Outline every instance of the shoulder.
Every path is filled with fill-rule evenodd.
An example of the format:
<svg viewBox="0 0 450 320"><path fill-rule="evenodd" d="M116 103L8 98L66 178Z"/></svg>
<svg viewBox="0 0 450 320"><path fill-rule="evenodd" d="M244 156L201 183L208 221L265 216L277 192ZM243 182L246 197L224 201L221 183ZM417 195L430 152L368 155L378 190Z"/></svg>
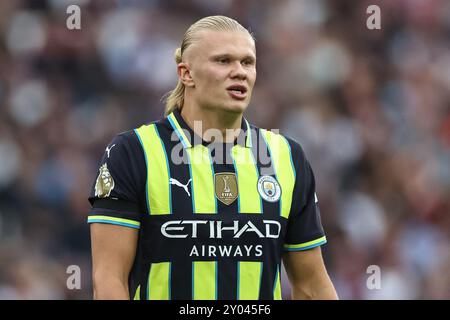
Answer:
<svg viewBox="0 0 450 320"><path fill-rule="evenodd" d="M135 130L129 130L120 133L113 137L111 141L106 147L105 152L107 157L110 158L113 153L122 156L130 156L134 154L138 154L141 150L139 139L136 134Z"/></svg>
<svg viewBox="0 0 450 320"><path fill-rule="evenodd" d="M289 145L291 150L292 156L295 158L299 158L300 161L306 161L306 157L303 148L299 142L294 139L290 137L286 136L283 135L283 136Z"/></svg>
<svg viewBox="0 0 450 320"><path fill-rule="evenodd" d="M138 141L136 134L135 129L130 129L132 130L125 131L117 134L112 140L122 144L132 144L137 142L135 141Z"/></svg>
<svg viewBox="0 0 450 320"><path fill-rule="evenodd" d="M137 139L142 146L143 142L143 137L150 138L155 135L148 134L151 133L155 133L157 138L162 139L166 138L166 134L170 134L172 128L168 119L169 118L164 118L156 121L149 122L142 125L132 130Z"/></svg>
<svg viewBox="0 0 450 320"><path fill-rule="evenodd" d="M268 145L274 145L278 144L282 148L287 148L294 163L296 167L302 166L307 160L303 149L300 143L294 139L282 133L278 130L269 130L255 126L250 124L251 131L257 133L253 135L258 139L259 144L261 139L263 141Z"/></svg>
<svg viewBox="0 0 450 320"><path fill-rule="evenodd" d="M142 129L151 127L155 126L159 131L165 130L168 126L168 122L166 118L155 121L149 122L143 124L138 127L120 133L115 136L109 145L116 144L117 147L122 147L130 148L137 151L137 149L142 150L141 145L142 143L140 135Z"/></svg>

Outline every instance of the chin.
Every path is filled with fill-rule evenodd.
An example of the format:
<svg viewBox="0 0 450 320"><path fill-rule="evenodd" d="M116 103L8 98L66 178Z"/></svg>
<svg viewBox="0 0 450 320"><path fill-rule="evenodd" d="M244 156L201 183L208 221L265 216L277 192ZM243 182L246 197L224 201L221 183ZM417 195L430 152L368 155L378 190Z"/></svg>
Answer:
<svg viewBox="0 0 450 320"><path fill-rule="evenodd" d="M249 104L247 101L226 101L226 102L219 104L212 105L212 104L207 107L205 105L206 109L214 110L218 112L223 112L241 114L246 110Z"/></svg>
<svg viewBox="0 0 450 320"><path fill-rule="evenodd" d="M223 110L232 113L242 113L247 109L248 105L248 103L244 101L240 102L230 103L220 108Z"/></svg>

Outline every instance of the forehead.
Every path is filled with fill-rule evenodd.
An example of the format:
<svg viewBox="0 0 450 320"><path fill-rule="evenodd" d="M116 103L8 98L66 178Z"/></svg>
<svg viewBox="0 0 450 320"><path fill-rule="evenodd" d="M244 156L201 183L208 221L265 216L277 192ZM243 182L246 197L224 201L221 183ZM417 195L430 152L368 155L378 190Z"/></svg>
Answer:
<svg viewBox="0 0 450 320"><path fill-rule="evenodd" d="M195 39L189 48L194 55L210 56L224 54L244 56L251 56L255 57L256 53L255 44L253 39L247 32L241 31L215 31L205 30L197 33Z"/></svg>

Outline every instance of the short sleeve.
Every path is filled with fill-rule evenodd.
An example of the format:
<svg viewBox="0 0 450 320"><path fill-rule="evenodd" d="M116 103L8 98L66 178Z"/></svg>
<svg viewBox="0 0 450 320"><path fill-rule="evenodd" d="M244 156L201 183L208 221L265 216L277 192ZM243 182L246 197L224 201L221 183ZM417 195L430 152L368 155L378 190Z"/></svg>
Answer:
<svg viewBox="0 0 450 320"><path fill-rule="evenodd" d="M93 183L90 194L89 201L92 206L88 216L88 223L104 223L117 225L139 229L142 215L145 211L145 200L142 195L145 190L145 183L146 175L144 155L137 137L133 130L117 135L106 147L100 162L96 177Z"/></svg>
<svg viewBox="0 0 450 320"><path fill-rule="evenodd" d="M326 243L326 238L321 221L320 212L318 205L318 201L315 189L315 180L313 171L299 144L288 138L291 148L293 160L296 171L296 180L293 195L293 199L287 227L287 231L283 248L286 251L298 251L311 249Z"/></svg>

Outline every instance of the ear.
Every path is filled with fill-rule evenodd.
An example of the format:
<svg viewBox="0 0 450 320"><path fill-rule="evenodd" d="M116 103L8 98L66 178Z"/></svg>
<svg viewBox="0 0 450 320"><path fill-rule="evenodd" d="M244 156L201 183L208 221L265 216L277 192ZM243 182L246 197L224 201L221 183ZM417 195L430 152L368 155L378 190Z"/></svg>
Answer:
<svg viewBox="0 0 450 320"><path fill-rule="evenodd" d="M184 62L180 62L177 67L177 71L180 81L187 87L193 87L195 86L194 81L192 77L190 68L188 64Z"/></svg>

